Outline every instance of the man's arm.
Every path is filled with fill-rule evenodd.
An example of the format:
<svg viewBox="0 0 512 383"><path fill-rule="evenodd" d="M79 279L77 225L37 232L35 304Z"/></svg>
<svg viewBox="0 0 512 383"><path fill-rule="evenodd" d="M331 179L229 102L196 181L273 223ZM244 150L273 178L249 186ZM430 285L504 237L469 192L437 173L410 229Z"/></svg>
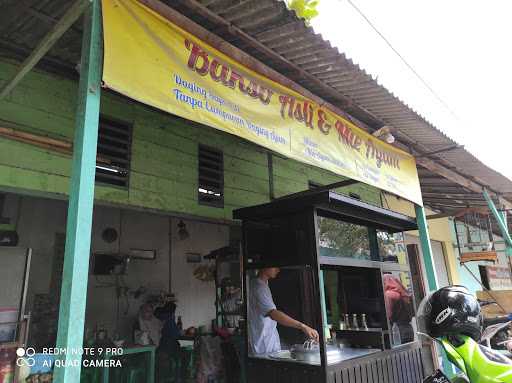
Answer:
<svg viewBox="0 0 512 383"><path fill-rule="evenodd" d="M269 312L268 316L275 321L284 326L294 328L302 331L309 338L311 338L318 342L319 340L319 335L317 331L302 323L292 318L280 310L274 309Z"/></svg>

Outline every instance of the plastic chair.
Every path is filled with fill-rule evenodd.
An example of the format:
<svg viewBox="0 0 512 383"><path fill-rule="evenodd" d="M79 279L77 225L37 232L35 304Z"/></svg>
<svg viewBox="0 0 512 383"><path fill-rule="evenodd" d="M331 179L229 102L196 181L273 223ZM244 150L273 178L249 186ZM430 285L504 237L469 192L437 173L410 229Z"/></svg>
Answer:
<svg viewBox="0 0 512 383"><path fill-rule="evenodd" d="M185 367L186 368L186 372L185 376L188 378L193 379L195 376L195 365L194 350L194 346L190 345L186 346L181 346L181 351L182 353L187 355L187 363Z"/></svg>
<svg viewBox="0 0 512 383"><path fill-rule="evenodd" d="M181 377L180 377L182 365L181 359L179 356L173 355L172 355L169 360L169 374L167 377L164 381L166 383L180 383L181 381Z"/></svg>
<svg viewBox="0 0 512 383"><path fill-rule="evenodd" d="M80 381L82 383L100 383L101 381L102 374L101 373L101 369L92 367L87 367L89 368L82 368L81 372Z"/></svg>
<svg viewBox="0 0 512 383"><path fill-rule="evenodd" d="M127 369L125 382L128 383L145 383L146 379L146 372L143 368L137 367L131 367Z"/></svg>

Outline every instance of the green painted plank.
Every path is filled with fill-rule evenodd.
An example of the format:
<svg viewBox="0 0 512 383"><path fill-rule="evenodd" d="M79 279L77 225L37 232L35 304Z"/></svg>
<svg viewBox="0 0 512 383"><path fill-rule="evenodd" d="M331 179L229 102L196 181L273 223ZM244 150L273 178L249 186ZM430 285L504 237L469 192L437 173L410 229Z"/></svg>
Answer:
<svg viewBox="0 0 512 383"><path fill-rule="evenodd" d="M232 171L237 173L255 177L256 178L268 181L268 168L265 166L257 164L236 158L231 158L227 157L225 160L225 171Z"/></svg>
<svg viewBox="0 0 512 383"><path fill-rule="evenodd" d="M180 151L174 150L155 144L146 141L136 140L132 143L132 167L141 172L153 174L150 169L154 169L156 165L163 173L167 171L167 166L171 168L177 165L186 167L186 169L197 169L198 163L197 154L191 154ZM230 171L236 169L237 173L248 175L263 179L268 179L268 171L266 167L226 155L224 162L225 171ZM147 162L150 162L149 167Z"/></svg>
<svg viewBox="0 0 512 383"><path fill-rule="evenodd" d="M197 191L198 180L196 171L188 177L173 177L168 174L164 177L160 175L155 175L137 172L132 170L130 177L130 188L136 188L140 190L145 190L166 193L174 193L178 194L189 193L195 194ZM239 190L243 190L267 196L268 194L268 181L232 172L226 171L224 174L224 182L225 188L229 188Z"/></svg>
<svg viewBox="0 0 512 383"><path fill-rule="evenodd" d="M137 117L134 132L134 139L140 140L166 147L173 148L196 155L198 145L202 144L214 147L222 151L226 155L251 162L266 166L266 154L257 151L252 147L248 145L244 145L240 142L225 134L219 132L207 127L202 127L203 130L199 136L190 133L192 129L188 127L182 127L180 131L176 131L171 124L160 124L156 123L152 124L145 121L142 124Z"/></svg>
<svg viewBox="0 0 512 383"><path fill-rule="evenodd" d="M164 178L133 172L130 176L130 190L136 189L158 193L180 196L181 195L187 195L194 196L197 192L197 183L180 182L179 180L171 180Z"/></svg>
<svg viewBox="0 0 512 383"><path fill-rule="evenodd" d="M135 172L174 180L183 180L183 182L197 182L197 170L195 170L189 166L186 166L177 164L173 166L171 163L164 163L156 159L139 157L137 158L132 158L131 165L131 172Z"/></svg>
<svg viewBox="0 0 512 383"><path fill-rule="evenodd" d="M76 108L75 99L66 94L62 94L58 88L53 87L45 89L33 89L21 86L18 86L12 91L10 96L5 100L22 106L30 106L31 109L48 112L67 118L74 118L74 113Z"/></svg>
<svg viewBox="0 0 512 383"><path fill-rule="evenodd" d="M134 102L122 98L113 94L109 94L104 92L101 102L101 114L114 119L122 121L128 124L133 124L137 117L136 110Z"/></svg>
<svg viewBox="0 0 512 383"><path fill-rule="evenodd" d="M62 92L67 92L68 94L76 99L77 83L61 76L40 70L36 68L27 74L23 82L17 86L36 90L43 89L58 89ZM0 82L5 84L9 78L11 78L19 69L22 64L18 61L2 58L0 61Z"/></svg>
<svg viewBox="0 0 512 383"><path fill-rule="evenodd" d="M34 109L26 105L21 105L10 102L4 101L0 102L0 119L9 121L18 124L27 126L42 133L47 132L45 133L51 134L55 137L64 137L68 139L72 139L74 130L74 120L71 115L70 118L61 116L40 110Z"/></svg>
<svg viewBox="0 0 512 383"><path fill-rule="evenodd" d="M254 192L238 189L225 188L224 195L225 200L225 204L230 205L242 207L257 205L269 202L269 198L268 194L252 193Z"/></svg>
<svg viewBox="0 0 512 383"><path fill-rule="evenodd" d="M69 183L69 179L68 177L28 170L20 168L16 168L9 166L0 165L0 183L1 187L18 188L25 190L32 190L47 193L67 194Z"/></svg>
<svg viewBox="0 0 512 383"><path fill-rule="evenodd" d="M268 179L264 179L253 177L252 176L229 171L225 171L224 177L224 181L225 187L236 188L247 190L269 196L269 186Z"/></svg>
<svg viewBox="0 0 512 383"><path fill-rule="evenodd" d="M187 152L169 148L149 142L140 140L134 140L132 143L132 159L135 159L139 157L144 158L148 158L158 160L163 163L172 164L176 164L176 163L193 167L197 167L198 160L196 155Z"/></svg>
<svg viewBox="0 0 512 383"><path fill-rule="evenodd" d="M165 211L202 216L213 218L230 219L232 208L229 207L219 208L198 205L196 199L192 199L177 197L173 195L167 195L159 193L154 193L135 189L130 191L130 204L143 207Z"/></svg>
<svg viewBox="0 0 512 383"><path fill-rule="evenodd" d="M0 137L0 164L6 166L10 166L14 168L21 168L38 172L69 177L71 168L71 157L67 155L48 151L44 149L36 147L32 145L8 139L4 137Z"/></svg>

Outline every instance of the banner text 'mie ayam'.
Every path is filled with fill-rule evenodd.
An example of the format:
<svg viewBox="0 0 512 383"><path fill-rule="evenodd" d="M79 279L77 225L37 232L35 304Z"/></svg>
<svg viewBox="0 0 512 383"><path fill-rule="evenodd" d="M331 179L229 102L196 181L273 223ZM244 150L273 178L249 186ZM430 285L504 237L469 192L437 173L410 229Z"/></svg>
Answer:
<svg viewBox="0 0 512 383"><path fill-rule="evenodd" d="M400 155L384 149L381 143L369 137L365 139L344 121L316 104L306 100L302 100L286 94L276 95L280 105L280 113L282 120L290 119L303 124L310 129L317 129L323 134L328 135L333 131L336 135L339 142L353 150L363 154L367 158L374 161L379 169L383 164L391 168L400 169ZM190 52L187 67L201 76L209 76L214 81L234 90L238 89L241 93L258 100L264 105L269 105L275 92L267 86L253 79L248 78L229 65L214 57L197 44L185 38L185 46Z"/></svg>

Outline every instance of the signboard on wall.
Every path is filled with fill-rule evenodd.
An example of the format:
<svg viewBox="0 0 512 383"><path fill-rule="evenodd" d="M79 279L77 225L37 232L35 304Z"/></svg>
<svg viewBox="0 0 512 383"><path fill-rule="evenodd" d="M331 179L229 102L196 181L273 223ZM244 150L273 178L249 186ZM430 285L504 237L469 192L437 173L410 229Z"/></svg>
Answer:
<svg viewBox="0 0 512 383"><path fill-rule="evenodd" d="M255 72L207 44L135 0L103 0L104 59L103 80L105 86L138 101L179 116L243 138L290 158L329 170L340 175L363 182L395 194L418 204L422 202L415 160L413 156L376 138L357 126L345 116L341 116L294 91Z"/></svg>
<svg viewBox="0 0 512 383"><path fill-rule="evenodd" d="M512 290L512 274L510 268L506 267L494 266L484 266L486 274L487 279L487 283L490 290Z"/></svg>

